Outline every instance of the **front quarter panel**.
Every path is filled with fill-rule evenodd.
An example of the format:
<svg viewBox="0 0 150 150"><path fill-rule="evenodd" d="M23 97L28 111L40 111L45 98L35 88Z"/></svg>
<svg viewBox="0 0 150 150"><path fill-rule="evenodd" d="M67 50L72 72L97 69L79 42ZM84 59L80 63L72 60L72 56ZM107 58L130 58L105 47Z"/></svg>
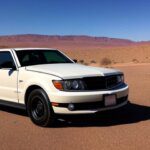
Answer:
<svg viewBox="0 0 150 150"><path fill-rule="evenodd" d="M19 68L18 86L18 93L19 103L24 104L25 102L25 94L28 88L29 87L35 85L36 85L40 87L49 95L48 93L53 92L55 92L57 90L53 85L52 80L59 80L62 78L57 77L47 74L30 71L28 71L24 68L26 67L21 67L23 68Z"/></svg>

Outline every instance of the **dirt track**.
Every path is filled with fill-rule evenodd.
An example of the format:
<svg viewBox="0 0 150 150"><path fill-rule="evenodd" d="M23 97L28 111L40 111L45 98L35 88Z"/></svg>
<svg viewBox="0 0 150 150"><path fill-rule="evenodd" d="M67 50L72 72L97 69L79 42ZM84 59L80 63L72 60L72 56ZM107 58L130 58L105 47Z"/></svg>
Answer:
<svg viewBox="0 0 150 150"><path fill-rule="evenodd" d="M71 150L75 149L88 150L113 150L111 149L118 150L150 150L150 65L141 65L139 66L128 66L118 67L123 71L124 71L126 76L126 80L129 84L130 88L130 94L129 99L132 103L125 112L119 110L112 113L105 114L100 114L95 117L88 119L80 117L80 118L71 123L67 123L59 122L56 128L41 128L34 125L26 115L26 113L20 110L16 110L0 106L0 150L21 150L30 149L57 150Z"/></svg>

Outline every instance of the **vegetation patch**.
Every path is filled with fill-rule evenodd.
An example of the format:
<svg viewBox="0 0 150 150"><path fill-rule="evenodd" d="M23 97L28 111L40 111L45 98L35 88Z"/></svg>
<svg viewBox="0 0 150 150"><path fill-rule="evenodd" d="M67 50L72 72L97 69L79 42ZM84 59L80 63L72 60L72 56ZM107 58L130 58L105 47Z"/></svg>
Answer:
<svg viewBox="0 0 150 150"><path fill-rule="evenodd" d="M109 65L113 62L108 58L106 57L101 60L101 65Z"/></svg>

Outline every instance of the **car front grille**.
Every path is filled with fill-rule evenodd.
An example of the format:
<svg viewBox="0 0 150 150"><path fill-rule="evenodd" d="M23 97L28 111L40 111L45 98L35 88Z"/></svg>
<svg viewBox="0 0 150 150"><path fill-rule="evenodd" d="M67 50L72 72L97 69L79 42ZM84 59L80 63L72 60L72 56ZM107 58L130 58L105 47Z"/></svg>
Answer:
<svg viewBox="0 0 150 150"><path fill-rule="evenodd" d="M118 85L119 84L117 80L117 75L112 75L114 76L109 76L93 77L87 77L83 78L83 80L86 86L87 90L107 90L112 88Z"/></svg>

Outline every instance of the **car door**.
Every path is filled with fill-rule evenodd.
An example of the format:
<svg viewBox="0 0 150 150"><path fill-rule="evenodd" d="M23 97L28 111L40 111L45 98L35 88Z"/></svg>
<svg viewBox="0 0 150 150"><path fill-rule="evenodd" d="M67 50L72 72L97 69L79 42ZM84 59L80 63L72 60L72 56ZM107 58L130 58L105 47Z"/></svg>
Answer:
<svg viewBox="0 0 150 150"><path fill-rule="evenodd" d="M18 71L15 64L13 56L11 52L12 51L0 51L0 100L3 100L11 102L18 102L17 91L17 85Z"/></svg>

